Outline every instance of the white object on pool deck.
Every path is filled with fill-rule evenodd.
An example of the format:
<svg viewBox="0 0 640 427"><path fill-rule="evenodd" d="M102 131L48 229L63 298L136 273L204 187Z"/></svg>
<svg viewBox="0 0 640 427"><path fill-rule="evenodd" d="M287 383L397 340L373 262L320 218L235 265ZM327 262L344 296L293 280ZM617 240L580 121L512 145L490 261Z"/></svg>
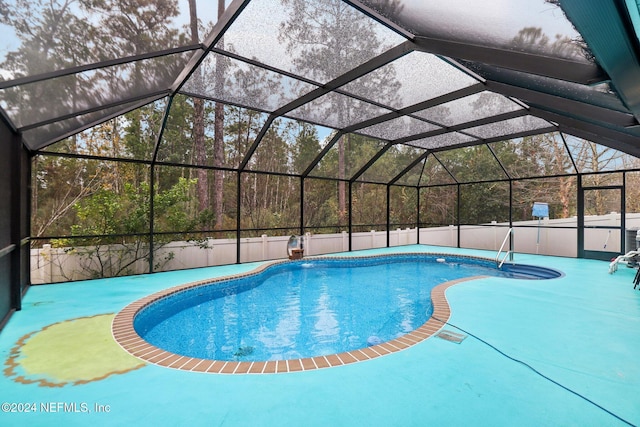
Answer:
<svg viewBox="0 0 640 427"><path fill-rule="evenodd" d="M636 251L630 251L627 253L623 255L621 255L614 259L609 265L609 273L613 273L617 270L619 262L620 263L626 263L632 258L636 256L640 256L640 251L634 250Z"/></svg>

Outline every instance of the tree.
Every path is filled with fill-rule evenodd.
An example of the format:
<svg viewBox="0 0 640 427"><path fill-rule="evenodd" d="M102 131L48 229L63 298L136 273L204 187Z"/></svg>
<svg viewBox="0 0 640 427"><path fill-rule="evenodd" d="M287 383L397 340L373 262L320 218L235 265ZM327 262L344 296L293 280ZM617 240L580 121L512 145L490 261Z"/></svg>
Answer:
<svg viewBox="0 0 640 427"><path fill-rule="evenodd" d="M205 143L204 100L200 98L193 98L194 109L193 114L193 138L195 153L195 163L199 165L206 165L207 152ZM199 209L201 213L209 208L209 197L207 171L204 169L198 169L197 174L198 178L197 185L197 191L199 203ZM199 43L197 10L196 5L196 0L189 0L191 43L195 44ZM202 87L202 70L199 68L194 71L193 78L197 87Z"/></svg>
<svg viewBox="0 0 640 427"><path fill-rule="evenodd" d="M585 56L586 50L586 44L581 40L573 40L568 37L556 34L552 43L547 35L542 32L542 28L536 27L524 27L512 40L513 47L519 49L527 51L536 51L542 54L548 55L550 54L561 57L570 58L574 57Z"/></svg>
<svg viewBox="0 0 640 427"><path fill-rule="evenodd" d="M266 117L261 113L251 110L233 106L227 106L227 115L226 129L227 139L226 143L228 152L229 163L235 167L238 167L252 144L266 119Z"/></svg>
<svg viewBox="0 0 640 427"><path fill-rule="evenodd" d="M572 164L561 138L556 132L551 134L535 135L491 144L492 148L512 178L522 178L543 177L551 175L561 175L569 173L573 168ZM571 212L575 213L575 198L571 198L571 190L575 191L575 178L560 176L552 180L546 179L530 179L513 181L513 221L531 219L531 208L534 201L549 203L551 215L556 218L568 218Z"/></svg>
<svg viewBox="0 0 640 427"><path fill-rule="evenodd" d="M222 167L225 161L224 154L224 105L218 102L215 104L214 133L214 151L213 155L214 161L214 166ZM223 228L224 194L224 189L223 185L224 179L224 171L217 169L214 174L214 215L216 219L215 228L219 229ZM226 71L225 66L225 62L221 61L216 63L216 72L217 76L224 76ZM224 0L218 0L218 12L217 10L218 20L223 15L225 8L225 4ZM222 90L221 86L223 80L220 78L216 79L217 91L220 94ZM220 43L225 43L222 39Z"/></svg>
<svg viewBox="0 0 640 427"><path fill-rule="evenodd" d="M287 20L281 24L279 38L287 43L287 50L296 71L310 78L322 83L348 71L355 65L363 63L384 49L375 29L375 22L346 3L340 1L300 0L281 0L282 4L289 7L291 12ZM397 96L397 87L400 83L396 79L394 67L390 66L385 74L375 74L370 78L351 83L356 91L375 89L383 103L385 99L390 100ZM324 104L324 111L315 111L314 116L338 116L338 123L351 123L357 116L357 110L346 103L346 97L334 97L334 102ZM349 144L351 135L345 135L338 141L339 197L339 214L342 220L346 214L345 155L345 144Z"/></svg>
<svg viewBox="0 0 640 427"><path fill-rule="evenodd" d="M156 102L130 112L122 116L125 124L124 133L122 140L124 153L118 153L113 157L129 157L148 160L152 158L155 146L163 119L166 102Z"/></svg>
<svg viewBox="0 0 640 427"><path fill-rule="evenodd" d="M377 226L384 226L386 223L386 186L382 185L366 183L354 183L352 189L352 205L353 223L356 227L360 226L358 231L367 231Z"/></svg>
<svg viewBox="0 0 640 427"><path fill-rule="evenodd" d="M12 27L21 43L17 51L9 52L2 68L14 77L29 76L120 57L145 53L183 44L185 39L170 22L177 14L177 0L146 0L142 2L122 0L20 0L3 9L0 22ZM20 109L9 113L14 120L22 125L31 124L96 107L104 103L120 100L132 93L143 93L145 89L155 89L159 81L166 81L175 76L177 68L176 56L169 55L155 60L140 61L78 73L38 83L16 87L7 91L7 102L11 105L19 105Z"/></svg>
<svg viewBox="0 0 640 427"><path fill-rule="evenodd" d="M573 138L570 143L573 158L575 162L579 172L595 174L583 176L583 186L604 186L612 184L609 180L613 177L608 174L597 173L602 172L617 170L621 165L626 156L624 153L608 147L584 140ZM610 191L600 190L592 190L588 193L594 198L591 200L585 200L585 214L594 214L601 215L606 214L612 211L618 211L620 205L618 200L610 200L615 193ZM617 174L613 176L614 184L622 177Z"/></svg>
<svg viewBox="0 0 640 427"><path fill-rule="evenodd" d="M14 78L30 76L92 62L97 59L92 49L92 36L94 27L71 12L74 7L83 7L83 3L72 0L52 0L43 8L39 0L21 0L11 4L5 4L0 15L0 23L13 27L17 37L21 43L16 51L8 52L2 68ZM77 75L54 80L56 84L37 83L25 87L11 88L6 91L5 100L8 105L20 106L20 110L8 111L13 120L23 125L37 122L73 111L84 104L91 90L92 81L90 79L80 82ZM55 103L41 102L50 99L56 99ZM76 43L84 39L87 43Z"/></svg>
<svg viewBox="0 0 640 427"><path fill-rule="evenodd" d="M302 122L297 122L297 134L295 137L295 141L293 157L293 169L299 173L303 172L313 161L321 150L321 148L317 130L315 126Z"/></svg>
<svg viewBox="0 0 640 427"><path fill-rule="evenodd" d="M154 269L159 269L174 256L172 252L165 253L162 257L157 256L168 240L155 240L153 248L140 235L148 232L149 210L150 203L148 183L143 183L138 187L126 182L122 188L106 187L79 201L74 206L78 221L71 226L71 237L53 240L54 246L63 247L67 253L75 255L78 260L82 276L93 278L112 277L142 273L141 261L146 268L153 250L154 256ZM192 229L195 225L193 220L189 218L185 204L189 202L190 188L196 184L195 180L180 179L177 184L170 189L155 196L155 207L158 216L170 229L183 230ZM62 270L69 280L74 278L75 271L67 272Z"/></svg>
<svg viewBox="0 0 640 427"><path fill-rule="evenodd" d="M295 202L299 199L299 191L294 184L294 178L279 175L250 173L243 173L241 182L242 210L246 216L241 223L243 228L250 228L263 229L285 227L298 228L299 204ZM274 121L261 140L263 149L256 151L247 167L252 170L278 172L289 169L292 157L291 147L287 142L288 127L283 125L280 119Z"/></svg>
<svg viewBox="0 0 640 427"><path fill-rule="evenodd" d="M87 2L89 10L100 16L99 23L96 27L96 37L99 42L104 43L99 50L105 59L121 57L162 50L172 47L187 44L187 34L181 33L180 29L173 25L173 21L179 14L178 0L81 0Z"/></svg>
<svg viewBox="0 0 640 427"><path fill-rule="evenodd" d="M393 185L390 190L390 224L400 226L398 227L415 226L417 219L417 199L418 195L416 189L412 187L401 186Z"/></svg>
<svg viewBox="0 0 640 427"><path fill-rule="evenodd" d="M163 134L163 137L158 150L158 160L171 163L184 164L195 164L193 145L194 145L192 136L193 132L193 104L192 99L180 94L176 94L173 99Z"/></svg>
<svg viewBox="0 0 640 427"><path fill-rule="evenodd" d="M96 30L92 23L73 13L72 8L86 9L85 2L77 0L49 0L44 6L41 0L19 0L12 2L2 2L0 10L0 23L12 27L21 43L19 48L15 51L7 53L3 68L11 72L13 78L40 74L50 71L65 68L98 60L93 49L92 36ZM83 39L86 43L77 43Z"/></svg>
<svg viewBox="0 0 640 427"><path fill-rule="evenodd" d="M461 191L460 200L460 213L465 215L460 217L460 221L465 224L473 224L508 218L504 213L506 207L508 211L508 186L501 182L480 182L507 178L491 151L485 145L476 145L437 153L436 156L459 183L473 183L481 181L477 184L466 184L460 187Z"/></svg>
<svg viewBox="0 0 640 427"><path fill-rule="evenodd" d="M102 168L95 163L84 159L67 158L54 156L36 156L33 161L31 235L38 237L46 235L53 236L67 234L70 227L75 221L73 206L81 200L92 195L102 187Z"/></svg>

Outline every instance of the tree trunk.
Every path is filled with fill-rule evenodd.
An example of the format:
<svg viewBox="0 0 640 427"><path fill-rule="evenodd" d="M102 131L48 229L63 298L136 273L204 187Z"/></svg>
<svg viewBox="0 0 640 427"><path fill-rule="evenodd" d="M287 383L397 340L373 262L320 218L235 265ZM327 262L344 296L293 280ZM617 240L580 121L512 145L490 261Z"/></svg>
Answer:
<svg viewBox="0 0 640 427"><path fill-rule="evenodd" d="M204 100L195 97L194 102L194 113L193 136L195 149L196 163L198 165L206 165L207 156L204 131ZM201 212L209 207L208 179L207 170L205 169L197 169L197 176L198 180L197 185L197 193L199 204L199 211Z"/></svg>
<svg viewBox="0 0 640 427"><path fill-rule="evenodd" d="M200 98L194 98L193 141L194 141L195 161L196 165L206 165L207 155L205 141L204 110L204 100ZM199 212L203 211L209 207L208 178L207 170L203 169L197 169L197 195L199 203ZM199 44L197 11L196 6L196 0L189 0L190 19L191 41L194 44ZM194 73L193 77L197 88L202 88L202 79L201 70L197 69Z"/></svg>
<svg viewBox="0 0 640 427"><path fill-rule="evenodd" d="M216 103L214 113L214 166L220 167L224 166L224 105L220 103ZM214 175L214 203L215 229L223 229L223 212L224 190L223 186L224 178L224 171L220 170L215 170ZM223 62L217 60L216 67L216 85L221 87L225 71L225 67ZM218 0L218 20L224 12L225 6L224 0ZM221 88L216 86L216 93L221 93ZM220 40L221 45L224 40Z"/></svg>
<svg viewBox="0 0 640 427"><path fill-rule="evenodd" d="M216 103L214 113L214 166L220 167L224 166L224 106L220 103ZM223 211L224 213L223 201L224 189L223 185L224 181L224 170L214 170L214 203L215 229L223 229Z"/></svg>

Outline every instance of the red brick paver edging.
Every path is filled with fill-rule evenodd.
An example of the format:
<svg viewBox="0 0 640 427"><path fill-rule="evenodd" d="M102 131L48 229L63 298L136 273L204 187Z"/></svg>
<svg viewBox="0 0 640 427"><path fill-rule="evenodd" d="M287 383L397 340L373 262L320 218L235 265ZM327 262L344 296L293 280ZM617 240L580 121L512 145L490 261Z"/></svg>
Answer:
<svg viewBox="0 0 640 427"><path fill-rule="evenodd" d="M112 325L112 334L116 342L126 351L136 357L150 363L171 368L196 372L231 374L259 374L304 371L339 366L367 360L404 350L436 334L450 318L450 308L445 296L446 289L461 282L481 278L486 276L476 276L449 281L432 288L431 297L434 310L432 316L420 327L402 336L380 344L336 354L288 360L245 362L202 359L178 355L153 346L138 335L134 328L134 319L137 313L149 305L168 296L188 289L231 279L256 275L270 267L292 261L276 261L261 266L251 272L184 284L161 291L138 300L128 305L115 316ZM409 253L400 255L434 255L451 256L451 254ZM340 259L360 259L364 257L341 257ZM455 255L456 258L479 258ZM339 259L336 257L324 257L320 259Z"/></svg>

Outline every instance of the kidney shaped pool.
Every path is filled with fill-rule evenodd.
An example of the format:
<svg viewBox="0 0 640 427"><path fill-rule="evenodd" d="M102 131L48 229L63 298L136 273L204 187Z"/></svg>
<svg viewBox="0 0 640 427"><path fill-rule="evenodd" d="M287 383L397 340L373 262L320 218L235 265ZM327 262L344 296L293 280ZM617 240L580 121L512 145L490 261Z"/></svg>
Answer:
<svg viewBox="0 0 640 427"><path fill-rule="evenodd" d="M395 339L415 330L427 322L433 312L431 290L440 284L458 279L479 276L495 276L528 279L547 279L561 276L559 271L535 266L512 264L499 271L490 260L448 255L407 254L357 258L319 258L277 263L260 272L171 291L136 310L132 325L138 335L155 347L177 355L201 359L225 361L260 361L297 359L341 353L373 346Z"/></svg>

